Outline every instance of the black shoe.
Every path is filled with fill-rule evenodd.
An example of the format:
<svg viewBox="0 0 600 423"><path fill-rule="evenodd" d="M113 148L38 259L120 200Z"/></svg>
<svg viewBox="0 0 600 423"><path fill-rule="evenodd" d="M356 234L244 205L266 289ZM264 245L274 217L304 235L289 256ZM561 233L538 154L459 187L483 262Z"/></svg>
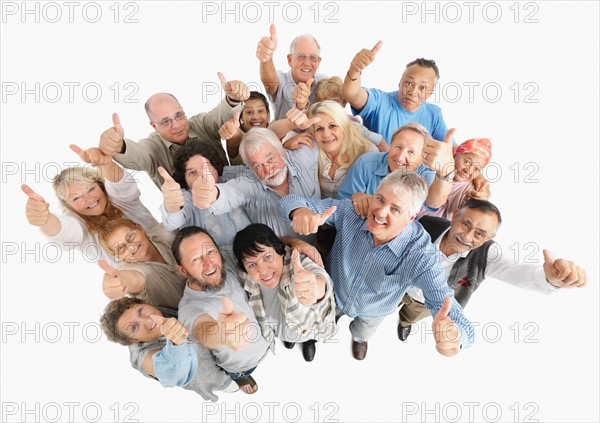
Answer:
<svg viewBox="0 0 600 423"><path fill-rule="evenodd" d="M411 326L403 326L399 323L397 327L397 333L399 340L403 341L404 342L406 341L411 332Z"/></svg>
<svg viewBox="0 0 600 423"><path fill-rule="evenodd" d="M353 357L357 360L363 360L366 356L368 346L367 341L361 342L357 342L353 340L352 343L352 351Z"/></svg>
<svg viewBox="0 0 600 423"><path fill-rule="evenodd" d="M285 348L289 349L293 349L295 345L295 343L294 342L282 341Z"/></svg>
<svg viewBox="0 0 600 423"><path fill-rule="evenodd" d="M307 341L302 343L302 350L303 356L305 361L310 362L313 360L316 352L316 341L314 340L309 340Z"/></svg>

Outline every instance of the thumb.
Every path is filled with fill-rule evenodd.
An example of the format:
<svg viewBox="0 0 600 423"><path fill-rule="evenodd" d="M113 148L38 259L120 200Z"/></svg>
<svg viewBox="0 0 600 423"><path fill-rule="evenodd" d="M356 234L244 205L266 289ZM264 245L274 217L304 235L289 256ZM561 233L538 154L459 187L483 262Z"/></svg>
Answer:
<svg viewBox="0 0 600 423"><path fill-rule="evenodd" d="M167 170L160 166L159 165L158 170L159 174L162 176L166 183L167 182L175 182L175 181L172 177Z"/></svg>
<svg viewBox="0 0 600 423"><path fill-rule="evenodd" d="M83 161L87 163L91 163L91 160L87 153L78 146L74 144L70 144L69 146L71 150L75 152Z"/></svg>
<svg viewBox="0 0 600 423"><path fill-rule="evenodd" d="M315 79L313 78L311 78L307 81L306 86L307 84L307 88L310 88L313 83Z"/></svg>
<svg viewBox="0 0 600 423"><path fill-rule="evenodd" d="M35 192L26 184L22 184L21 187L22 191L30 198L36 201L45 202L44 198L40 195Z"/></svg>
<svg viewBox="0 0 600 423"><path fill-rule="evenodd" d="M275 43L277 43L276 27L275 24L271 24L270 27L270 36L271 40Z"/></svg>
<svg viewBox="0 0 600 423"><path fill-rule="evenodd" d="M301 272L305 270L301 263L299 250L295 249L292 251L291 258L291 263L294 269L294 272L297 273Z"/></svg>
<svg viewBox="0 0 600 423"><path fill-rule="evenodd" d="M445 136L444 143L452 143L453 138L456 130L455 128L450 128L452 129L449 129Z"/></svg>
<svg viewBox="0 0 600 423"><path fill-rule="evenodd" d="M228 82L223 73L219 72L217 72L217 75L222 85L225 86L229 83Z"/></svg>
<svg viewBox="0 0 600 423"><path fill-rule="evenodd" d="M446 297L446 298L443 303L442 306L436 315L434 319L435 320L441 320L447 316L449 312L452 307L453 297Z"/></svg>
<svg viewBox="0 0 600 423"><path fill-rule="evenodd" d="M381 48L383 44L383 41L381 40L379 41L378 41L371 51L374 55L378 53L378 52Z"/></svg>
<svg viewBox="0 0 600 423"><path fill-rule="evenodd" d="M337 210L337 206L331 206L331 207L327 209L324 213L321 214L321 222L324 223L327 219L329 217Z"/></svg>
<svg viewBox="0 0 600 423"><path fill-rule="evenodd" d="M241 110L236 110L234 113L232 118L234 123L237 128L239 128L240 124L240 120Z"/></svg>
<svg viewBox="0 0 600 423"><path fill-rule="evenodd" d="M98 264L103 271L108 275L114 277L118 277L119 275L119 271L110 265L103 259L102 259L98 261Z"/></svg>
<svg viewBox="0 0 600 423"><path fill-rule="evenodd" d="M232 315L234 312L233 308L233 304L230 298L226 297L222 297L221 299L222 309L221 314L230 315Z"/></svg>
<svg viewBox="0 0 600 423"><path fill-rule="evenodd" d="M151 314L150 317L154 322L161 326L167 321L167 319L161 316L153 314Z"/></svg>
<svg viewBox="0 0 600 423"><path fill-rule="evenodd" d="M552 254L550 250L544 249L543 252L544 260L544 264L546 265L553 266L555 261L554 255Z"/></svg>
<svg viewBox="0 0 600 423"><path fill-rule="evenodd" d="M113 125L115 128L116 129L121 127L121 124L119 116L117 113L113 113L112 118Z"/></svg>

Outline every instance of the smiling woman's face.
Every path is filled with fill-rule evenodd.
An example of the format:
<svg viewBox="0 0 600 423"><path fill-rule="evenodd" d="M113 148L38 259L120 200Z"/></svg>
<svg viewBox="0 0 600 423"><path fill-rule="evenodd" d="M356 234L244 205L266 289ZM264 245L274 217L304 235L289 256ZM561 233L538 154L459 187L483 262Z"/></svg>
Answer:
<svg viewBox="0 0 600 423"><path fill-rule="evenodd" d="M154 322L150 316L155 315L162 316L162 313L154 307L147 304L135 304L124 312L118 320L117 325L118 331L127 336L131 339L138 342L148 342L159 338L162 336L159 325Z"/></svg>
<svg viewBox="0 0 600 423"><path fill-rule="evenodd" d="M107 197L96 181L91 183L70 183L68 186L68 195L66 202L75 212L83 216L98 216L104 214L107 204Z"/></svg>

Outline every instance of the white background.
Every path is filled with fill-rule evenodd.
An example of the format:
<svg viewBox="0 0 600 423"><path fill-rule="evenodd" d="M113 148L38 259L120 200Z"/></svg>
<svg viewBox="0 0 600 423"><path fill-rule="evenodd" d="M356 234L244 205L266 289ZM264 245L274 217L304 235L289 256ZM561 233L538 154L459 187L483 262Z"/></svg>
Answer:
<svg viewBox="0 0 600 423"><path fill-rule="evenodd" d="M106 302L100 288L102 273L89 256L61 254L26 222L20 183L27 183L44 196L56 214L59 210L49 180L68 163L78 159L67 147L72 142L84 147L96 146L100 133L111 125L111 112L118 111L128 138L141 139L150 131L142 104L152 92L174 92L189 115L213 108L223 94L210 94L218 82L216 72L259 85L256 43L269 29L269 4L228 3L228 8L239 12L222 16L222 2L206 3L204 13L201 2L137 2L114 4L75 2L70 23L68 4L32 2L2 2L1 47L2 250L1 315L2 421L125 421L212 421L260 420L295 421L599 421L598 408L598 2L465 3L411 2L330 2L326 4L271 2L280 44L275 57L278 68L288 70L285 55L292 38L301 33L313 33L322 45L321 73L343 76L355 52L385 40L375 62L363 73L363 85L394 91L406 63L417 57L435 58L442 74L437 98L449 127L457 127L457 140L486 136L493 139L492 200L501 209L505 222L496 238L506 254L541 262L541 248L549 248L559 257L570 258L586 268L591 282L586 289L559 292L549 297L523 291L488 279L465 311L478 326L475 346L450 359L437 355L431 334L420 338L429 321L404 344L396 340L396 316L389 316L372 339L366 361L358 362L351 357L347 318L342 319L336 344L319 345L315 362L304 363L299 349L288 351L278 345L277 357L270 356L254 373L260 387L256 395L221 394L218 404L204 403L197 394L179 389L165 389L130 368L127 349L99 338L95 324ZM159 192L145 175L138 174L144 201L158 218ZM69 99L68 83L78 84ZM40 13L22 15L24 6ZM439 12L422 15L424 7ZM80 88L91 83L85 96Z"/></svg>

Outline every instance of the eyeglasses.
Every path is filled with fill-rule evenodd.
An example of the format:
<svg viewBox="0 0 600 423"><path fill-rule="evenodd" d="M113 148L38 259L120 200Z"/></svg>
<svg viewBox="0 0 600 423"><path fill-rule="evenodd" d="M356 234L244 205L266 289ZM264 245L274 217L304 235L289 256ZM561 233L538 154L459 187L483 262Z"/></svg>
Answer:
<svg viewBox="0 0 600 423"><path fill-rule="evenodd" d="M185 119L186 119L186 114L182 111L175 113L174 118L167 117L158 122L156 122L156 125L158 125L164 128L170 127L172 126L174 121L180 122L181 121Z"/></svg>
<svg viewBox="0 0 600 423"><path fill-rule="evenodd" d="M303 62L307 59L312 63L316 63L321 59L320 56L311 54L312 55L307 55L299 53L296 53L291 55L300 61Z"/></svg>
<svg viewBox="0 0 600 423"><path fill-rule="evenodd" d="M263 166L268 167L268 166L272 166L275 161L275 157L271 156L264 162L260 163L248 163L248 166L252 168L255 172L258 172Z"/></svg>
<svg viewBox="0 0 600 423"><path fill-rule="evenodd" d="M120 244L116 246L117 247L114 249L115 255L118 259L119 258L127 251L128 247L132 244L135 239L137 231L137 229L134 229L126 234L125 239L125 243Z"/></svg>

